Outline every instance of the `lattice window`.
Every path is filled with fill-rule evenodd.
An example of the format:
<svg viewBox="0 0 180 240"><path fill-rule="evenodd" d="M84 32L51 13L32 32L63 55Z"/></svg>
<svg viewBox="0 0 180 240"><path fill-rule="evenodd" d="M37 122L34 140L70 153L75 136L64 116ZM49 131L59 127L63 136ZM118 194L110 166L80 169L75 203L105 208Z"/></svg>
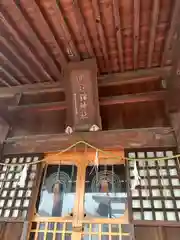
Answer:
<svg viewBox="0 0 180 240"><path fill-rule="evenodd" d="M131 240L132 238L132 225L128 224L85 224L84 226L84 230L82 233L82 237L84 237L80 239L88 240L90 239L105 240Z"/></svg>
<svg viewBox="0 0 180 240"><path fill-rule="evenodd" d="M87 240L91 239L104 240L110 239L115 240L128 240L132 239L132 225L128 224L103 224L87 223L83 225L83 230L84 231L80 232L81 236L79 239ZM37 221L32 223L32 225L29 240L32 239L44 240L48 239L65 240L70 240L72 235L72 231L73 231L71 222L62 222L58 221L48 222L49 221L43 222Z"/></svg>
<svg viewBox="0 0 180 240"><path fill-rule="evenodd" d="M180 221L180 173L179 162L177 159L163 160L156 161L149 158L158 158L167 156L170 157L173 155L173 151L158 151L156 152L150 151L148 152L129 152L128 156L132 158L144 158L149 160L137 160L137 167L140 178L141 176L140 185L133 190L131 190L132 198L132 202L133 216L134 220L150 220L173 221ZM134 177L133 178L134 161L130 161L129 164L131 184L132 185Z"/></svg>
<svg viewBox="0 0 180 240"><path fill-rule="evenodd" d="M28 172L25 185L23 188L18 186L18 182L20 178L20 174L23 168L23 166L0 166L0 218L17 218L21 218L25 219L27 217L27 213L32 193L32 190L33 184L35 180L37 169L37 164L36 166L35 164L28 167ZM9 164L15 164L20 163L18 164L28 163L33 161L37 161L39 158L39 156L14 156L12 157L8 157L4 159L4 163Z"/></svg>
<svg viewBox="0 0 180 240"><path fill-rule="evenodd" d="M55 222L56 221L51 222L45 221L47 222L32 222L31 230L29 240L33 239L44 240L51 239L62 240L66 240L71 239L72 231L72 223L70 222L59 222L61 221Z"/></svg>

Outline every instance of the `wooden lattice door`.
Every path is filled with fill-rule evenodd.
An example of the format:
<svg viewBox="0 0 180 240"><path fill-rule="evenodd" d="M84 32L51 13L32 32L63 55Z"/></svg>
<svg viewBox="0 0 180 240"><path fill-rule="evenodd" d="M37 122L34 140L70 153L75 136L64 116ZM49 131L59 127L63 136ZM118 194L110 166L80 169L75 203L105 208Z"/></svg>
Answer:
<svg viewBox="0 0 180 240"><path fill-rule="evenodd" d="M100 240L113 239L111 240L122 239L130 239L131 231L128 219L127 190L125 168L125 162L121 158L123 152L114 152L114 154L120 158L110 158L110 156L103 154L99 154L98 159L98 163L94 163L95 156L95 152L77 153L66 153L60 156L51 154L47 156L47 164L45 169L38 201L37 200L36 214L32 222L29 239L36 239L40 240L49 239L59 239L63 240L74 239L88 239L95 238Z"/></svg>

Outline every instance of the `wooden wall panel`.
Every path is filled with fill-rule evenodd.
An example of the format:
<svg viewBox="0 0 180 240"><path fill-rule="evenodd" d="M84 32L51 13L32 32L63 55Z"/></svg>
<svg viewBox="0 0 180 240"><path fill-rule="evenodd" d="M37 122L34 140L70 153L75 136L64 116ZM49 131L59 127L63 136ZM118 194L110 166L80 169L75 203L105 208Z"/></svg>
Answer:
<svg viewBox="0 0 180 240"><path fill-rule="evenodd" d="M135 226L134 233L135 231L135 240L179 240L180 238L180 226L178 227L162 227L156 226L158 227L140 226Z"/></svg>
<svg viewBox="0 0 180 240"><path fill-rule="evenodd" d="M23 112L16 113L16 114L13 119L15 120L12 123L12 129L9 135L10 137L17 136L24 136L36 134L49 134L64 133L65 129L65 117L66 113L64 109L63 111L45 111L47 112L42 111L38 112L28 111L23 113Z"/></svg>
<svg viewBox="0 0 180 240"><path fill-rule="evenodd" d="M134 228L135 240L158 240L160 239L156 239L157 230L156 227L147 227L141 226L137 226Z"/></svg>
<svg viewBox="0 0 180 240"><path fill-rule="evenodd" d="M163 234L165 239L162 240L179 240L180 238L180 227L165 227L163 232L165 233Z"/></svg>
<svg viewBox="0 0 180 240"><path fill-rule="evenodd" d="M23 228L23 223L17 223L4 222L0 223L0 240L21 240L21 236Z"/></svg>

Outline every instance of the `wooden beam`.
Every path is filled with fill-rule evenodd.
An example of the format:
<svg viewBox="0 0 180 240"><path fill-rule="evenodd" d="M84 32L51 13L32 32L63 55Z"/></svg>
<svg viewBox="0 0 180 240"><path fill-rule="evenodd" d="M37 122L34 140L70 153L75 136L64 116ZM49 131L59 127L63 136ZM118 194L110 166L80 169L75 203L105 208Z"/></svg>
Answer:
<svg viewBox="0 0 180 240"><path fill-rule="evenodd" d="M151 67L153 54L155 40L156 34L156 29L158 22L159 13L160 7L160 0L153 0L153 4L152 15L151 22L150 33L149 42L148 57L148 61L147 66L150 68Z"/></svg>
<svg viewBox="0 0 180 240"><path fill-rule="evenodd" d="M54 102L46 103L32 104L26 105L12 106L8 106L8 111L17 111L15 112L20 111L57 111L66 109L66 103L62 101L63 102Z"/></svg>
<svg viewBox="0 0 180 240"><path fill-rule="evenodd" d="M150 81L154 80L154 78L158 79L159 78L166 78L169 73L171 69L171 67L166 67L162 68L154 68L142 70L131 71L122 73L114 74L110 74L106 76L102 76L98 78L98 85L99 87L103 87L117 85L122 85Z"/></svg>
<svg viewBox="0 0 180 240"><path fill-rule="evenodd" d="M6 80L8 84L12 86L13 85L17 85L15 86L20 85L19 81L7 71L2 67L1 66L0 75L1 77Z"/></svg>
<svg viewBox="0 0 180 240"><path fill-rule="evenodd" d="M71 145L78 141L83 140L99 148L117 148L122 147L128 149L135 148L142 149L140 148L171 147L176 147L176 142L171 128L159 128L149 128L125 130L115 130L107 131L93 132L75 133L71 135L62 134L46 135L38 135L24 136L9 138L5 141L4 150L4 154L33 153L54 152L59 151Z"/></svg>
<svg viewBox="0 0 180 240"><path fill-rule="evenodd" d="M144 82L153 81L159 78L163 78L165 79L169 73L171 69L171 67L166 67L162 68L155 68L142 70L132 71L122 73L105 75L98 78L98 87L118 86L123 85L135 83L139 83ZM6 87L0 88L0 98L7 97L11 97L15 94L17 93L28 94L35 94L47 92L60 92L64 91L64 85L61 78L60 81L56 83L45 83L47 82L42 83L28 84L24 85L16 86L12 88Z"/></svg>
<svg viewBox="0 0 180 240"><path fill-rule="evenodd" d="M133 36L134 40L134 50L133 55L134 65L134 69L137 69L138 67L138 52L139 38L139 34L140 18L140 0L134 0L134 28Z"/></svg>
<svg viewBox="0 0 180 240"><path fill-rule="evenodd" d="M98 32L101 45L104 58L106 68L109 73L111 71L110 62L108 54L107 45L105 34L103 28L101 18L101 13L99 5L99 1L97 0L92 0L92 5L95 15L94 13L96 20L97 32Z"/></svg>
<svg viewBox="0 0 180 240"><path fill-rule="evenodd" d="M118 51L119 62L120 66L121 72L124 72L124 65L123 48L122 40L121 29L121 23L120 12L120 8L119 1L117 0L113 0L113 6L114 18L115 24L116 36Z"/></svg>
<svg viewBox="0 0 180 240"><path fill-rule="evenodd" d="M20 93L26 95L32 95L40 93L60 92L62 92L64 91L64 88L62 82L57 82L59 83L41 83L31 84L21 85L13 87L6 87L0 88L0 99L14 96L16 94Z"/></svg>
<svg viewBox="0 0 180 240"><path fill-rule="evenodd" d="M167 92L165 90L161 90L163 91L150 92L134 94L123 95L110 97L103 97L99 99L100 105L102 106L120 104L124 104L140 102L146 102L153 101L164 100ZM61 101L59 102L40 103L34 104L23 105L13 106L8 105L7 110L11 112L18 111L55 111L67 109L67 104L65 101Z"/></svg>
<svg viewBox="0 0 180 240"><path fill-rule="evenodd" d="M25 84L30 83L28 79L24 75L11 61L11 59L6 58L6 56L1 53L0 54L0 65L4 67L10 74L11 71L11 75L16 76L21 83ZM16 85L19 85L19 81L18 84Z"/></svg>
<svg viewBox="0 0 180 240"><path fill-rule="evenodd" d="M1 78L3 77L0 77L0 81L1 85L3 85L9 88L10 90L11 85L3 78L5 77ZM4 87L3 86L3 88L4 88Z"/></svg>
<svg viewBox="0 0 180 240"><path fill-rule="evenodd" d="M100 105L102 106L107 105L124 104L130 103L145 102L154 101L163 100L165 99L166 91L158 91L154 92L150 92L144 93L132 94L117 96L110 97L106 97L100 98Z"/></svg>
<svg viewBox="0 0 180 240"><path fill-rule="evenodd" d="M81 62L74 63L70 63L65 71L65 89L67 104L67 126L70 126L75 131L87 131L94 125L98 126L99 129L101 129L101 124L99 108L98 92L97 79L97 67L95 59L88 59L90 60L85 60Z"/></svg>

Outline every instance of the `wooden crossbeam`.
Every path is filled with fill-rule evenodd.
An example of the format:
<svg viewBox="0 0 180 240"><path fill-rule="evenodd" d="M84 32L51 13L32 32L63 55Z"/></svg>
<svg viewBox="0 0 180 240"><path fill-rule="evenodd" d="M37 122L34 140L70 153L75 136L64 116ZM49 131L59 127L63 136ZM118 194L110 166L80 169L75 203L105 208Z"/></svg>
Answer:
<svg viewBox="0 0 180 240"><path fill-rule="evenodd" d="M171 67L165 67L161 68L154 68L142 70L132 71L122 73L105 75L98 78L98 87L104 87L120 85L132 84L132 83L136 84L143 82L147 82L152 81L158 78L166 78L171 70ZM40 83L23 85L11 88L7 87L0 88L0 98L7 97L11 97L15 94L17 93L28 94L35 94L47 92L60 92L64 91L64 86L62 81L55 83Z"/></svg>
<svg viewBox="0 0 180 240"><path fill-rule="evenodd" d="M165 98L166 92L167 91L157 91L155 92L151 92L135 94L123 95L122 96L108 97L100 98L100 105L110 105L121 104L130 103L145 102L154 101L163 100Z"/></svg>
<svg viewBox="0 0 180 240"><path fill-rule="evenodd" d="M4 147L4 154L13 154L33 152L40 153L45 151L48 152L54 152L59 151L73 144L78 141L83 140L99 148L105 149L110 148L135 148L142 149L140 148L167 147L176 147L176 142L171 128L166 128L160 127L158 128L151 128L118 130L112 130L96 132L91 132L75 133L71 135L61 134L54 134L36 135L15 137L6 139Z"/></svg>
<svg viewBox="0 0 180 240"><path fill-rule="evenodd" d="M144 93L132 94L124 95L109 97L104 97L99 99L101 107L102 106L107 105L124 104L131 103L144 102L155 101L164 100L166 95L166 91L164 90L160 91L150 92ZM63 110L67 108L66 102L64 101L60 101L62 102L57 102L41 103L24 105L14 106L8 106L8 111L52 111Z"/></svg>
<svg viewBox="0 0 180 240"><path fill-rule="evenodd" d="M66 109L66 104L63 100L62 102L58 102L42 103L36 104L24 105L14 106L10 106L8 107L8 111L55 111L62 110Z"/></svg>

